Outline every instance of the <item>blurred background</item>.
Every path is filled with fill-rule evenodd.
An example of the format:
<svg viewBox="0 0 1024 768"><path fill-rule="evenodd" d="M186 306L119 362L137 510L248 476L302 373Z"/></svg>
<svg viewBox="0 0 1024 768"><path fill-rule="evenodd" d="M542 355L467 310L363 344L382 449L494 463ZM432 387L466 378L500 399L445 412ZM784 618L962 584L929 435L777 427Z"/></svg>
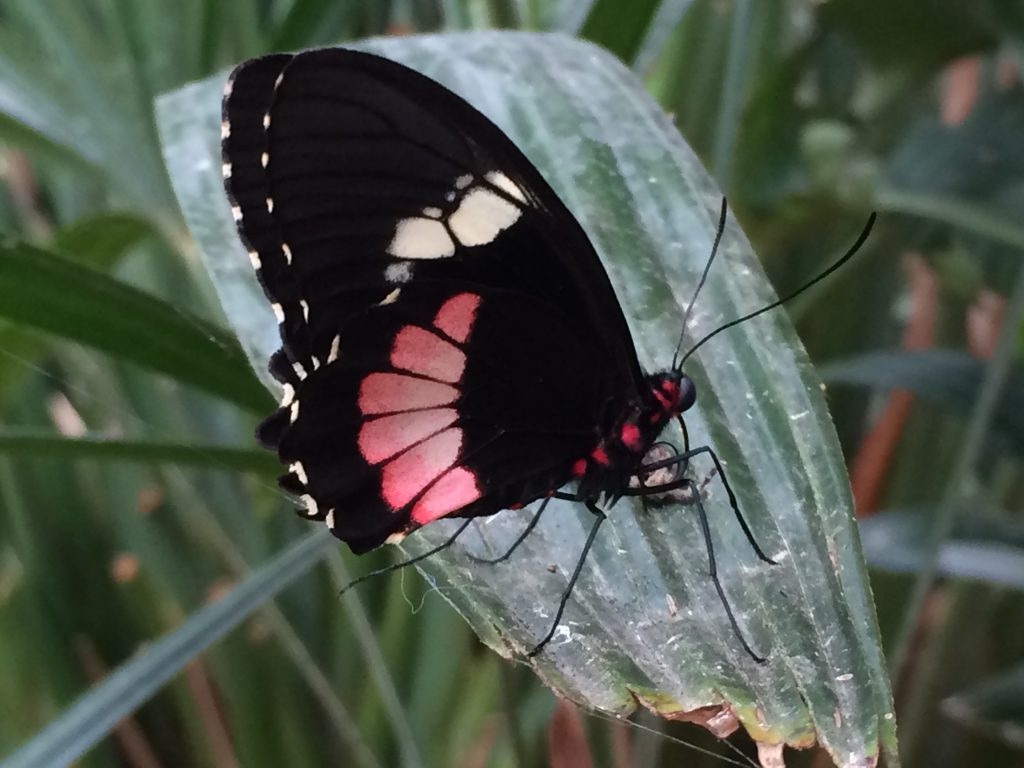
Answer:
<svg viewBox="0 0 1024 768"><path fill-rule="evenodd" d="M716 177L780 293L797 285L851 239L871 206L882 221L855 263L788 308L823 377L850 470L896 699L905 766L1024 766L1024 486L1019 465L1024 446L1024 274L1018 266L1024 253L1024 2L976 0L385 0L0 0L0 629L0 756L9 753L61 713L80 693L284 548L301 530L272 484L277 462L252 446L252 427L270 402L230 339L163 170L152 113L154 96L258 54L382 35L483 28L555 30L597 41L634 70ZM609 766L717 765L656 731L722 750L697 728L643 720L655 733L614 726L561 706L531 673L507 664L479 645L459 618L413 574L370 582L356 599L336 600L338 584L388 560L379 553L356 560L339 551L203 656L77 764L84 766ZM139 304L138 324L101 313L82 314L79 295L103 298L110 278L171 302L189 315L164 317ZM182 349L161 349L160 325L177 323L239 355L234 378L217 375ZM790 765L829 766L824 754L789 753ZM136 301L137 293L111 294L111 303Z"/></svg>

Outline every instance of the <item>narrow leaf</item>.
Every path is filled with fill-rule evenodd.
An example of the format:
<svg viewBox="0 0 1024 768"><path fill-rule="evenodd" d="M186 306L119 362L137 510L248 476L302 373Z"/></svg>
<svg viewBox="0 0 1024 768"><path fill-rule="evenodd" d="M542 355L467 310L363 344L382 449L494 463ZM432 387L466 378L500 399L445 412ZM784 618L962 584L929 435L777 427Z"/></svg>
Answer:
<svg viewBox="0 0 1024 768"><path fill-rule="evenodd" d="M1019 590L1024 588L1024 528L991 520L984 530L979 510L973 505L961 512L954 533L942 544L936 569L945 576L986 581ZM896 572L919 573L926 564L926 544L934 519L934 510L892 510L878 513L862 521L860 527L866 558L872 566Z"/></svg>
<svg viewBox="0 0 1024 768"><path fill-rule="evenodd" d="M137 439L120 440L98 436L70 438L34 430L1 429L0 434L0 452L20 456L36 455L47 458L76 459L107 461L125 461L151 464L166 463L237 472L251 472L263 475L276 475L281 468L273 456L266 451L255 448L237 448L209 445L196 445Z"/></svg>
<svg viewBox="0 0 1024 768"><path fill-rule="evenodd" d="M1024 749L1024 663L1018 665L994 678L986 680L968 690L943 700L941 707L943 714L956 721L964 723L1019 750Z"/></svg>
<svg viewBox="0 0 1024 768"><path fill-rule="evenodd" d="M833 362L821 367L819 372L826 383L865 386L883 389L901 389L911 391L966 415L976 399L985 373L985 362L960 351L936 349L910 352L897 350L869 352L853 358ZM1019 453L1024 453L1024 373L1015 369L997 407L992 430Z"/></svg>
<svg viewBox="0 0 1024 768"><path fill-rule="evenodd" d="M125 213L108 213L78 220L55 233L51 247L60 254L70 256L83 265L102 271L108 271L129 249L158 234L150 221L134 215Z"/></svg>
<svg viewBox="0 0 1024 768"><path fill-rule="evenodd" d="M595 0L579 32L580 37L596 42L616 54L624 62L628 63L632 62L641 49L651 24L661 4L661 0L636 0L626 3L621 0Z"/></svg>
<svg viewBox="0 0 1024 768"><path fill-rule="evenodd" d="M217 327L127 285L50 252L23 244L0 245L0 316L90 346L146 368L150 368L252 410L265 411L270 403L267 393L261 390L236 342Z"/></svg>
<svg viewBox="0 0 1024 768"><path fill-rule="evenodd" d="M183 666L230 631L276 594L305 575L335 543L325 531L318 531L293 545L248 578L223 599L196 612L179 628L124 664L97 686L84 695L55 721L41 731L29 742L0 764L0 768L56 768L66 766L77 760L109 732L113 726L147 700L181 670Z"/></svg>

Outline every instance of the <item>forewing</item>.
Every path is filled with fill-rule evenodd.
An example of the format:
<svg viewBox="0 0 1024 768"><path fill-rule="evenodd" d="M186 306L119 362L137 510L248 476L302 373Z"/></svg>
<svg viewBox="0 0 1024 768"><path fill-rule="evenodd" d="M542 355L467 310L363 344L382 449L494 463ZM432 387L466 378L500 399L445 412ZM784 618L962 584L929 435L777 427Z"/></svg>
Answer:
<svg viewBox="0 0 1024 768"><path fill-rule="evenodd" d="M615 391L632 393L641 375L626 322L598 257L582 229L533 166L497 127L453 92L407 68L377 56L340 49L323 49L293 56L275 55L244 64L232 74L224 111L224 159L227 187L241 232L268 296L279 312L284 347L290 359L305 369L316 366L329 352L331 341L346 319L385 299L394 288L410 281L459 281L529 294L561 307L585 334L596 337L610 364L604 367Z"/></svg>

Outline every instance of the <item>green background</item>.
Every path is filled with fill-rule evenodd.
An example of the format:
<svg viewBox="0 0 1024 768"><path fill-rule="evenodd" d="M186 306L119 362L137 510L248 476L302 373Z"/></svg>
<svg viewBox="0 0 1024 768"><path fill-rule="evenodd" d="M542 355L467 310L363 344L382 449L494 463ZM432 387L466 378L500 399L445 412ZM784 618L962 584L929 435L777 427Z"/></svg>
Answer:
<svg viewBox="0 0 1024 768"><path fill-rule="evenodd" d="M700 730L640 717L652 734L566 713L527 668L509 665L482 646L444 602L410 574L367 585L356 600L335 598L338 584L389 559L386 553L354 559L339 550L272 604L263 601L325 546L319 539L287 547L303 531L273 488L274 461L251 445L251 427L271 403L234 340L177 206L161 158L152 106L155 96L266 51L342 42L371 35L490 28L554 30L598 42L635 71L712 173L780 293L797 285L847 244L871 207L883 216L866 250L851 267L788 308L822 376L855 486L884 644L893 677L903 765L1015 765L1024 744L1024 560L1018 461L1024 435L1016 400L1024 396L1018 365L1024 286L1016 265L1024 248L1024 100L1019 82L1024 16L1020 2L888 2L429 2L0 0L0 409L0 754L10 753L59 716L85 689L239 583L250 569L273 560L284 565L225 601L239 617L264 602L261 610L192 663L83 758L81 765L576 765L558 753L604 766L717 765L670 740L679 737L739 759ZM811 750L787 755L790 765L828 765L828 758ZM902 414L889 396L896 387L915 393ZM198 636L228 625L226 608L209 627L193 620ZM926 330L927 343L906 344L907 329ZM147 680L124 679L123 696L135 695ZM734 744L753 756L749 739Z"/></svg>

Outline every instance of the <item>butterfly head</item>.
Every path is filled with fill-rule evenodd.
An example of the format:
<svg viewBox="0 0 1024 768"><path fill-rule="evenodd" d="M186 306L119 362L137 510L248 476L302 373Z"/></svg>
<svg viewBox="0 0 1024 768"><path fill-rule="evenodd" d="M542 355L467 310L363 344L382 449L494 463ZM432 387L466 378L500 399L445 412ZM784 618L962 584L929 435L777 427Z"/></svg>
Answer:
<svg viewBox="0 0 1024 768"><path fill-rule="evenodd" d="M673 369L647 377L649 388L651 419L666 422L677 415L690 409L696 401L696 387L693 380L679 370Z"/></svg>

